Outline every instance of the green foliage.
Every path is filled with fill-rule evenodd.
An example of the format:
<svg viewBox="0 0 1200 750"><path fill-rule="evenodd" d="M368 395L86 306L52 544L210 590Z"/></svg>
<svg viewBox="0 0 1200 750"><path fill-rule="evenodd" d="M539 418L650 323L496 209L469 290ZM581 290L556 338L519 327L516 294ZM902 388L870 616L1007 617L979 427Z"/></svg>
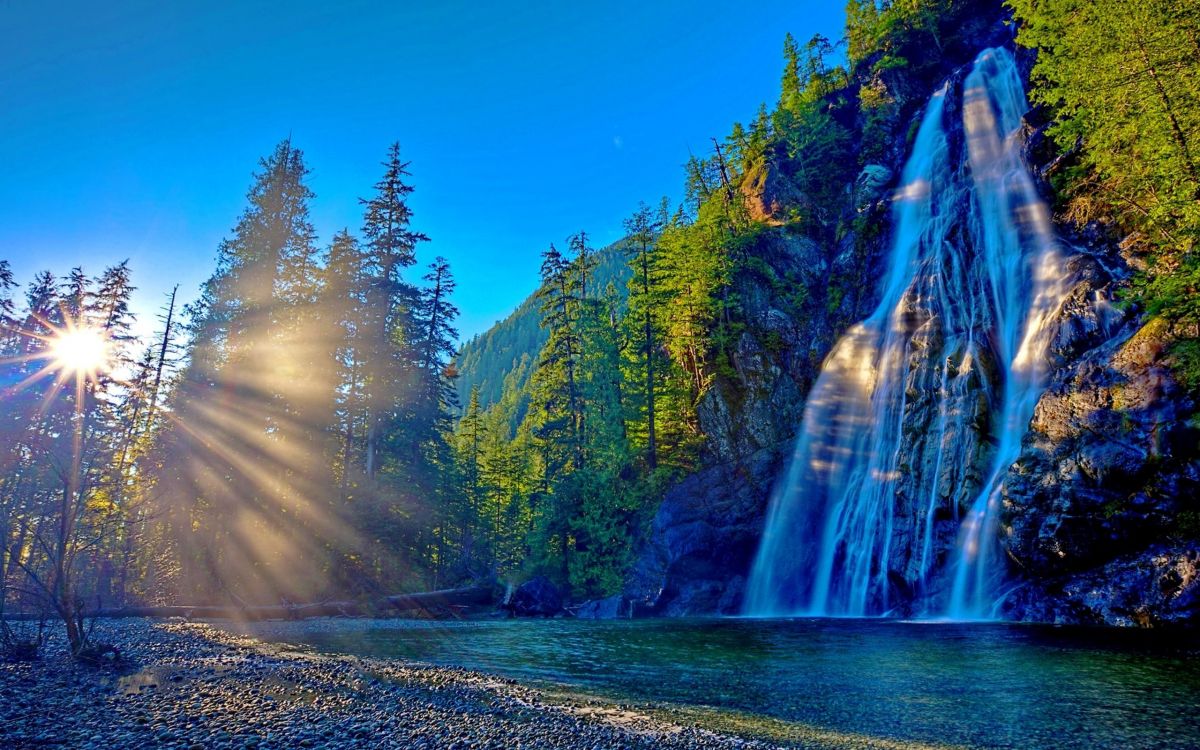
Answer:
<svg viewBox="0 0 1200 750"><path fill-rule="evenodd" d="M562 491L575 497L573 518L568 519L570 554L568 578L571 589L586 596L601 597L620 592L632 554L632 544L635 538L633 520L640 499L611 470L578 472L563 484Z"/></svg>
<svg viewBox="0 0 1200 750"><path fill-rule="evenodd" d="M538 508L532 514L535 537L543 542L533 553L532 565L558 569L560 579L584 595L598 593L612 578L621 576L620 557L612 548L615 539L628 546L630 534L617 535L606 525L618 522L602 508L612 499L613 482L628 461L620 365L618 328L619 302L614 292L599 298L592 275L594 254L582 233L569 240L575 256L568 260L552 246L543 256L541 310L548 337L531 380L531 402L521 432L528 434L539 457Z"/></svg>
<svg viewBox="0 0 1200 750"><path fill-rule="evenodd" d="M858 157L859 163L878 163L887 161L886 148L890 133L898 113L897 103L888 90L881 78L875 78L859 87L859 109L862 116L862 137Z"/></svg>
<svg viewBox="0 0 1200 750"><path fill-rule="evenodd" d="M880 18L881 13L876 0L848 0L845 7L847 56L852 63L859 62L877 50L879 44Z"/></svg>
<svg viewBox="0 0 1200 750"><path fill-rule="evenodd" d="M729 301L728 290L732 260L726 252L725 241L731 236L732 228L718 201L710 200L701 205L698 218L691 223L681 214L676 214L664 228L658 242L664 276L662 291L672 302L665 318L666 347L671 357L687 375L687 387L691 403L695 404L711 383L713 377L712 358L715 353L716 337Z"/></svg>
<svg viewBox="0 0 1200 750"><path fill-rule="evenodd" d="M499 401L480 413L477 394L457 428L459 444L476 430L476 419L488 426L477 463L482 481L475 523L495 571L505 575L542 573L553 576L580 597L609 595L618 589L665 473L689 461L695 446L694 405L691 376L673 360L668 345L673 320L675 287L668 287L667 252L661 240L664 226L674 221L664 205L656 213L643 206L629 223L630 235L620 248L626 269L615 277L628 279L625 295L611 282L601 285L604 253L593 252L582 233L569 239L570 257L552 247L543 256L542 280L535 298L546 337L536 359L527 358L507 376ZM693 269L697 253L677 248L675 262ZM732 236L728 212L712 219L722 227L717 236ZM715 291L710 288L703 305L711 308ZM700 240L705 235L690 222L688 229Z"/></svg>
<svg viewBox="0 0 1200 750"><path fill-rule="evenodd" d="M839 309L844 298L844 289L840 286L831 285L828 289L826 308L829 313L834 313Z"/></svg>
<svg viewBox="0 0 1200 750"><path fill-rule="evenodd" d="M1200 342L1193 337L1176 343L1171 347L1172 368L1184 387L1194 392L1200 392Z"/></svg>
<svg viewBox="0 0 1200 750"><path fill-rule="evenodd" d="M1081 170L1073 181L1076 218L1109 217L1146 233L1146 242L1180 253L1192 250L1200 227L1200 173L1197 168L1200 126L1200 11L1194 3L1171 0L1151 0L1147 2L1056 0L1035 3L1025 0L1010 2L1021 24L1018 42L1039 49L1031 98L1050 107L1056 118L1049 132L1064 152L1078 147Z"/></svg>
<svg viewBox="0 0 1200 750"><path fill-rule="evenodd" d="M846 7L846 30L847 56L853 66L874 57L873 72L913 65L905 54L908 49L917 52L923 47L942 48L943 26L948 22L953 23L954 0L885 0L881 3L876 0L848 0Z"/></svg>
<svg viewBox="0 0 1200 750"><path fill-rule="evenodd" d="M1200 5L1182 0L1088 0L1009 0L1020 25L1019 43L1038 49L1031 99L1047 106L1055 118L1049 132L1061 151L1075 156L1056 181L1068 197L1068 216L1082 223L1098 218L1127 232L1126 246L1147 255L1147 268L1134 285L1132 298L1149 312L1174 322L1179 330L1195 330L1200 321L1198 239L1200 227ZM1184 341L1176 348L1175 361L1184 382L1197 383L1193 342Z"/></svg>
<svg viewBox="0 0 1200 750"><path fill-rule="evenodd" d="M784 147L789 163L788 173L798 187L810 200L811 210L823 210L827 207L838 205L841 189L847 179L853 176L854 160L851 153L851 134L832 115L833 97L847 82L847 72L839 67L830 67L826 61L833 51L833 45L823 36L814 36L802 50L798 49L793 38L788 34L784 49L785 67L778 106L772 116L773 133Z"/></svg>

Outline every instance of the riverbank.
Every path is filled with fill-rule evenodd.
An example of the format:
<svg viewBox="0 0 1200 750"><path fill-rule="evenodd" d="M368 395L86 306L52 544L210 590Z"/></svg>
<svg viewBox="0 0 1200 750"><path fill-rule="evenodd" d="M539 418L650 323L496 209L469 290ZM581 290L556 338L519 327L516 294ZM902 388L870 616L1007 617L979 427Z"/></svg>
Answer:
<svg viewBox="0 0 1200 750"><path fill-rule="evenodd" d="M38 663L0 665L0 749L77 748L85 749L164 748L239 750L243 748L675 748L943 750L1055 747L1065 750L1138 750L1197 746L1200 728L1194 709L1200 690L1200 668L1193 645L1165 643L1145 632L1047 628L1009 624L944 624L869 620L490 620L454 622L336 618L245 624L130 619L99 622L96 636L121 648L129 665L120 669L83 667L68 660L60 637Z"/></svg>
<svg viewBox="0 0 1200 750"><path fill-rule="evenodd" d="M566 701L504 679L458 669L413 666L394 660L321 655L264 643L201 623L131 619L99 624L97 636L120 647L130 665L124 669L98 669L72 664L57 641L38 663L0 664L0 746L7 748L205 748L533 748L766 748L772 745L665 721L626 707L589 701Z"/></svg>

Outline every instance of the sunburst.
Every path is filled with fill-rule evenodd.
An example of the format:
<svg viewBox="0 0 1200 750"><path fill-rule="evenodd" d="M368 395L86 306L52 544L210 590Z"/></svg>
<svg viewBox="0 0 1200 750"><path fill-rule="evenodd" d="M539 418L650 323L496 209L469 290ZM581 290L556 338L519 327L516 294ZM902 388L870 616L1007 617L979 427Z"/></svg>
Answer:
<svg viewBox="0 0 1200 750"><path fill-rule="evenodd" d="M93 380L110 370L112 365L112 347L108 336L100 329L87 326L69 326L55 332L48 339L51 366L65 374L72 374Z"/></svg>
<svg viewBox="0 0 1200 750"><path fill-rule="evenodd" d="M36 367L18 382L0 388L0 400L13 396L43 379L53 378L53 384L44 394L42 409L46 408L68 384L74 384L74 388L79 394L90 384L96 384L111 374L115 366L116 354L112 339L104 329L93 325L83 319L75 320L68 317L59 325L38 316L41 331L9 329L29 342L27 353L8 358L0 359L0 363L13 364L27 361Z"/></svg>

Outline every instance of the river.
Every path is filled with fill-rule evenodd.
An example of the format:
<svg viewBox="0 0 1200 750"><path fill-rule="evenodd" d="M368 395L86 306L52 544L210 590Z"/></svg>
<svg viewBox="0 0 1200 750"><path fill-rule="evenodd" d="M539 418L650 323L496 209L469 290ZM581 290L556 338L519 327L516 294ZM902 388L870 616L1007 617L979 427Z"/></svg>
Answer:
<svg viewBox="0 0 1200 750"><path fill-rule="evenodd" d="M912 622L882 619L748 619L714 618L607 621L555 620L409 621L387 620L331 620L255 625L250 631L261 637L326 652L390 658L483 671L559 690L589 694L654 709L680 710L728 729L730 716L747 732L779 737L841 736L940 746L983 748L1200 748L1200 643L1194 635L992 623Z"/></svg>

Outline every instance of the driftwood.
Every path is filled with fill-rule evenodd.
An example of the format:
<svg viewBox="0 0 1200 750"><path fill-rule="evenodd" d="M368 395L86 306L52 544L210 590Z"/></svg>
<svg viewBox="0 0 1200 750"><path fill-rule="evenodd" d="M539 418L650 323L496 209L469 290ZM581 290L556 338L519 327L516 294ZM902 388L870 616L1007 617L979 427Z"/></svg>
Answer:
<svg viewBox="0 0 1200 750"><path fill-rule="evenodd" d="M384 599L389 605L401 611L422 610L490 604L493 600L493 590L491 586L478 586L419 593L389 596Z"/></svg>
<svg viewBox="0 0 1200 750"><path fill-rule="evenodd" d="M308 617L331 616L354 616L366 614L364 606L354 602L324 602L315 604L256 606L245 607L212 605L138 606L86 610L81 614L86 618L172 617L253 620L280 619L302 619ZM6 619L15 621L44 619L45 615L25 613L5 614Z"/></svg>
<svg viewBox="0 0 1200 750"><path fill-rule="evenodd" d="M489 585L387 596L377 601L375 608L354 601L331 601L303 604L290 604L259 606L213 605L136 606L93 610L82 613L86 618L177 617L188 619L229 619L245 621L336 616L365 616L376 610L392 608L398 611L433 611L477 605L486 605L492 603L492 589ZM46 619L45 615L34 613L6 613L4 619L12 621L34 621Z"/></svg>

